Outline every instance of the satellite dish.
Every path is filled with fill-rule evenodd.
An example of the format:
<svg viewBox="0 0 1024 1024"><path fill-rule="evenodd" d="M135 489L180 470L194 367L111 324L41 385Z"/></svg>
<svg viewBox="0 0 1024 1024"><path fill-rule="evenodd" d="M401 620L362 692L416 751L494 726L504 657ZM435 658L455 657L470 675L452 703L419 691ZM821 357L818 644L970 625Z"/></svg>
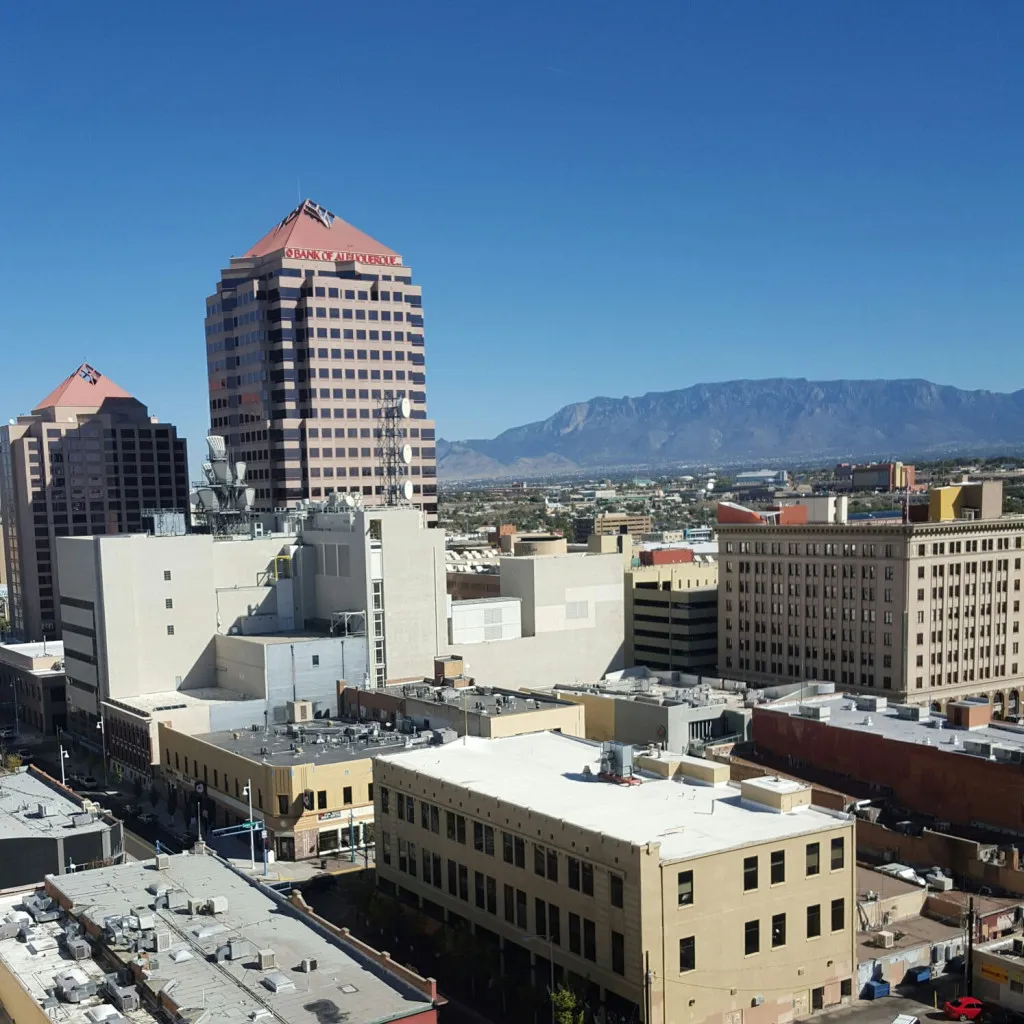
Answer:
<svg viewBox="0 0 1024 1024"><path fill-rule="evenodd" d="M411 414L411 402L407 397L403 397L400 401L398 407L398 411L401 418L406 419L410 418Z"/></svg>
<svg viewBox="0 0 1024 1024"><path fill-rule="evenodd" d="M407 480L402 485L402 493L405 500L411 500L413 496L413 485L411 481Z"/></svg>
<svg viewBox="0 0 1024 1024"><path fill-rule="evenodd" d="M402 462L406 465L410 465L412 458L412 448L408 443L402 446L400 454Z"/></svg>

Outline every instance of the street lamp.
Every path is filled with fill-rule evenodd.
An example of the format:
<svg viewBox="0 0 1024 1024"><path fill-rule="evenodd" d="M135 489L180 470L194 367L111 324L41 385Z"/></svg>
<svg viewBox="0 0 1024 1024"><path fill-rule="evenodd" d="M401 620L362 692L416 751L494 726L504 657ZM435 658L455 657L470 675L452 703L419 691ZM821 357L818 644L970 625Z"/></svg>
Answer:
<svg viewBox="0 0 1024 1024"><path fill-rule="evenodd" d="M107 758L105 742L105 723L101 710L97 728L101 733L101 745L103 772L104 788L108 787L107 762Z"/></svg>
<svg viewBox="0 0 1024 1024"><path fill-rule="evenodd" d="M65 760L69 759L69 753L61 745L59 748L59 754L62 786L66 787Z"/></svg>
<svg viewBox="0 0 1024 1024"><path fill-rule="evenodd" d="M254 845L253 815L252 806L251 779L247 779L246 785L243 789L243 794L248 797L248 819L250 843L250 848L251 870L255 870Z"/></svg>

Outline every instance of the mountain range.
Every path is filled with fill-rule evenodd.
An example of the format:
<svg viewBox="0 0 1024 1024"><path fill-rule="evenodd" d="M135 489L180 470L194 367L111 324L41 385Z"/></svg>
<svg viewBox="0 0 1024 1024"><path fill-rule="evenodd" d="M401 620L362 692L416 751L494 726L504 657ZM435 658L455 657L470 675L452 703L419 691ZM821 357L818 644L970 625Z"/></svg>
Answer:
<svg viewBox="0 0 1024 1024"><path fill-rule="evenodd" d="M547 419L506 430L494 438L437 443L439 477L450 480L533 478L630 468L710 464L717 466L768 461L808 462L819 459L917 458L956 454L1012 451L1024 445L1024 390L1008 393L961 389L917 379L808 381L799 377L700 384L682 389L621 398L599 397L563 407Z"/></svg>

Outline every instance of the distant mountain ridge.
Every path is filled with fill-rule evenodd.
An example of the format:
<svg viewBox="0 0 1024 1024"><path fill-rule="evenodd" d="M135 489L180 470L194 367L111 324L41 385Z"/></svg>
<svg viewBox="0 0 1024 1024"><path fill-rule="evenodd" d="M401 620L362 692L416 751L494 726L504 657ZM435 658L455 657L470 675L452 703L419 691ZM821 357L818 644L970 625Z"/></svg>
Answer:
<svg viewBox="0 0 1024 1024"><path fill-rule="evenodd" d="M438 443L439 476L451 480L530 476L534 477L637 466L651 467L706 463L723 464L769 460L801 461L822 458L902 457L1024 447L1024 390L1008 393L980 390L968 391L919 379L809 381L800 377L699 384L684 389L620 398L601 397L565 406L547 419L506 430L495 438Z"/></svg>

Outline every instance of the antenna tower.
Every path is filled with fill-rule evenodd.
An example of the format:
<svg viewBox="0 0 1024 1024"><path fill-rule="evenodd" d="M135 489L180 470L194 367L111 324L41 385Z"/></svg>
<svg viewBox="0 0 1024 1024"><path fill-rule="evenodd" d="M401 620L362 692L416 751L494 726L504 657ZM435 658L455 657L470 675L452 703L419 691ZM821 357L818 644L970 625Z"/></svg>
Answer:
<svg viewBox="0 0 1024 1024"><path fill-rule="evenodd" d="M380 464L383 470L384 486L384 503L390 507L408 503L413 495L412 484L408 477L408 470L412 455L411 446L406 442L407 428L406 424L410 417L411 407L408 398L396 399L388 396L381 401L378 411L380 449Z"/></svg>

